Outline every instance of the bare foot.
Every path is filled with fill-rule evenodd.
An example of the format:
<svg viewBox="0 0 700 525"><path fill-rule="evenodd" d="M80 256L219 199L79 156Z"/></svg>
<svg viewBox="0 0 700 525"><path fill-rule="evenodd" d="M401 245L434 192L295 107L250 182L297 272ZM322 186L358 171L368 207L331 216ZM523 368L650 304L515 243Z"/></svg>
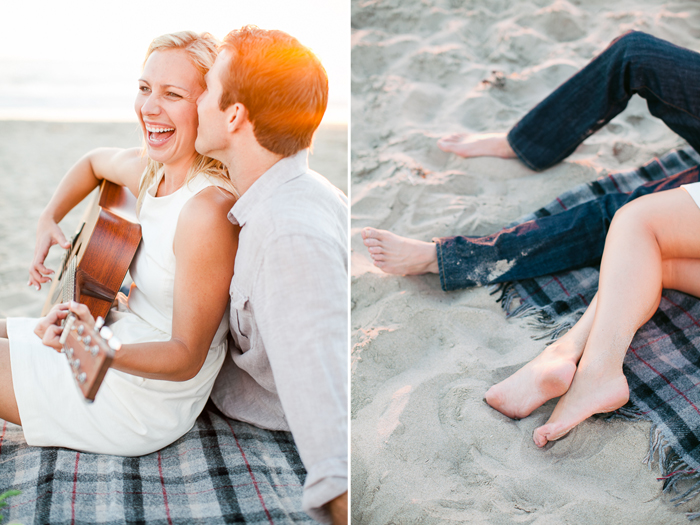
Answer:
<svg viewBox="0 0 700 525"><path fill-rule="evenodd" d="M538 356L511 376L490 388L485 395L486 402L492 407L510 418L517 419L526 417L534 410L549 400L564 395L568 390L576 371L576 364L580 356L581 350L573 339L565 336L559 341L554 343L548 347Z"/></svg>
<svg viewBox="0 0 700 525"><path fill-rule="evenodd" d="M517 156L510 146L506 138L506 133L486 133L470 134L460 133L448 136L441 139L437 143L439 148L444 151L454 153L465 158L483 156L491 156L505 158L514 158Z"/></svg>
<svg viewBox="0 0 700 525"><path fill-rule="evenodd" d="M436 245L431 242L420 241L399 236L390 232L367 227L362 230L361 234L375 265L385 272L400 275L415 275L427 273L438 273L438 269Z"/></svg>
<svg viewBox="0 0 700 525"><path fill-rule="evenodd" d="M569 390L559 401L547 423L540 427L536 428L533 434L533 440L538 447L543 447L547 442L556 440L564 436L577 425L594 414L599 413L611 412L623 406L629 400L629 388L625 377L620 368L614 371L604 368L600 371L584 370L580 367L576 374Z"/></svg>

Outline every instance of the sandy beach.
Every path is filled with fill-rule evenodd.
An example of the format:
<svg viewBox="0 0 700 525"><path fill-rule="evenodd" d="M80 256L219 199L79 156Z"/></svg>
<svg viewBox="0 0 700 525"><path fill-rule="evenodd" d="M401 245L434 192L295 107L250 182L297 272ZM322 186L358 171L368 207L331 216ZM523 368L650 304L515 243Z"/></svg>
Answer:
<svg viewBox="0 0 700 525"><path fill-rule="evenodd" d="M570 187L618 171L631 169L685 143L648 112L645 101L636 97L624 112L588 140L564 163L538 174L516 161L491 158L465 159L440 151L436 139L454 132L508 131L527 111L628 29L642 30L690 49L700 50L700 7L688 1L622 0L618 2L545 0L519 1L353 0L351 197L352 325L351 385L352 391L352 519L356 524L417 523L666 523L687 523L685 513L700 510L699 500L675 508L657 480L659 470L642 463L648 451L650 423L589 419L567 437L541 450L532 443L532 430L546 421L555 404L552 400L521 421L510 420L481 401L487 389L533 359L544 348L524 319L507 320L487 288L444 293L437 275L401 277L384 274L372 264L359 233L367 225L426 241L436 236L489 234L539 207Z"/></svg>
<svg viewBox="0 0 700 525"><path fill-rule="evenodd" d="M94 148L103 146L126 147L138 147L142 144L140 132L136 123L72 123L16 121L0 121L0 200L0 318L15 316L39 316L48 290L48 285L39 292L27 287L28 271L33 255L37 219L64 173L83 155ZM315 138L314 152L310 157L310 167L325 176L347 194L347 127L343 125L322 125ZM61 226L66 236L71 236L79 223L87 202L85 201L62 220ZM57 247L53 247L47 260L47 266L57 270L63 251Z"/></svg>

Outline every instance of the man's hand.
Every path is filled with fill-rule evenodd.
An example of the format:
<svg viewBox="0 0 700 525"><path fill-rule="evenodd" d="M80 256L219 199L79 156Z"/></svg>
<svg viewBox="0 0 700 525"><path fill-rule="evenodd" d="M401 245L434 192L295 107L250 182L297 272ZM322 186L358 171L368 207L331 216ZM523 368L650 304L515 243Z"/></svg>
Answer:
<svg viewBox="0 0 700 525"><path fill-rule="evenodd" d="M348 521L348 493L346 492L332 500L326 504L326 507L330 513L333 525L347 525Z"/></svg>

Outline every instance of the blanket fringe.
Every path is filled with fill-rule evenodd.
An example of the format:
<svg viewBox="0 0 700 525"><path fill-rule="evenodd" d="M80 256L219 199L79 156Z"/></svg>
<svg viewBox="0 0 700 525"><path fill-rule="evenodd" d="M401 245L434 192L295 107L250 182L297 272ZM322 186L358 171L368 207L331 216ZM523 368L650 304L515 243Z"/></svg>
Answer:
<svg viewBox="0 0 700 525"><path fill-rule="evenodd" d="M663 482L662 489L663 493L680 492L677 484L683 482L692 482L691 486L681 494L669 499L676 506L681 505L700 495L700 473L692 468L675 453L671 448L668 441L664 436L661 430L656 424L652 424L649 437L649 447L646 457L641 461L651 469L655 463L659 466L660 474L658 480ZM649 420L647 416L638 409L632 405L628 404L607 416L606 420L623 419L631 421ZM700 519L700 512L686 513L687 520Z"/></svg>
<svg viewBox="0 0 700 525"><path fill-rule="evenodd" d="M507 318L522 318L527 319L527 325L537 332L530 337L536 340L546 340L550 342L554 342L567 332L575 323L570 319L556 320L543 309L522 302L520 296L512 282L493 284L489 294L493 295L500 292L500 296L496 300L501 306L505 313Z"/></svg>

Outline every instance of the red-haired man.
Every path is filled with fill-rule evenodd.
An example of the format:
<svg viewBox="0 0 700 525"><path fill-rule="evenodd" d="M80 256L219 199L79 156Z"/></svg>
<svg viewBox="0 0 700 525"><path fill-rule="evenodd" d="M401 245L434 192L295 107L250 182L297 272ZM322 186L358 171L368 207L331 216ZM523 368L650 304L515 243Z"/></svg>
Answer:
<svg viewBox="0 0 700 525"><path fill-rule="evenodd" d="M228 416L270 429L291 431L307 472L302 507L318 521L347 522L347 313L347 198L326 180L308 169L307 157L312 138L327 106L328 83L325 70L312 52L286 33L246 27L227 35L214 66L206 76L207 89L198 101L199 125L196 150L224 162L240 195L228 218L241 229L231 293L231 331L234 342L212 393L213 402Z"/></svg>

